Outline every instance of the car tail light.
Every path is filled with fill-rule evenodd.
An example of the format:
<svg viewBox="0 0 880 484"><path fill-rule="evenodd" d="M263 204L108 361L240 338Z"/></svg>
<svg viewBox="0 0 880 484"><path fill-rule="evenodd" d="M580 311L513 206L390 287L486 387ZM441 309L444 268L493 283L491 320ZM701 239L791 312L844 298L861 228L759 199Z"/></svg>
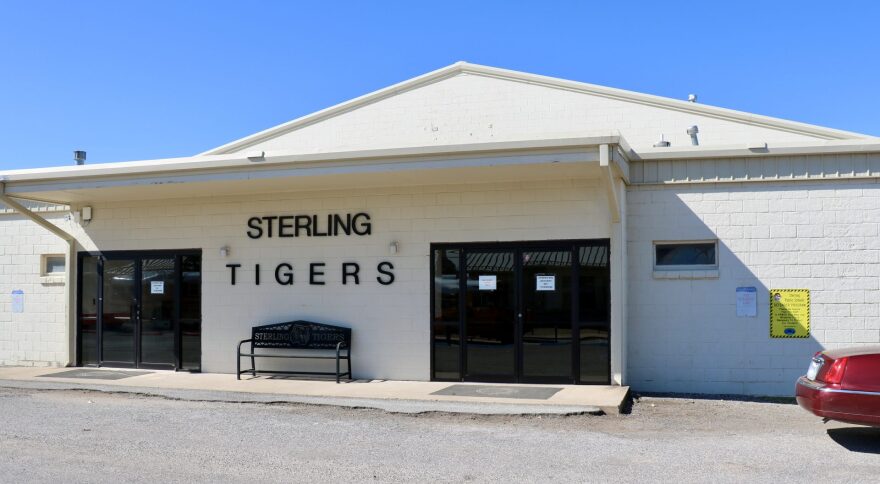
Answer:
<svg viewBox="0 0 880 484"><path fill-rule="evenodd" d="M841 384L848 359L846 356L833 361L825 372L821 376L821 381L830 384Z"/></svg>

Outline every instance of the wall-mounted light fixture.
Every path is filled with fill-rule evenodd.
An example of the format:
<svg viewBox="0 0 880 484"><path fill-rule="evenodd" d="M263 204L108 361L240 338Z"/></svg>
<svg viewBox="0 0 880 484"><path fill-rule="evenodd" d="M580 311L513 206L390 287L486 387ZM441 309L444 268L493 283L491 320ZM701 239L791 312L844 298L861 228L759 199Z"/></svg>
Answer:
<svg viewBox="0 0 880 484"><path fill-rule="evenodd" d="M389 245L389 252L392 256L393 255L397 254L399 250L399 243L396 241L392 241Z"/></svg>
<svg viewBox="0 0 880 484"><path fill-rule="evenodd" d="M228 246L222 246L219 251L221 257L223 258L228 257L229 253L230 250Z"/></svg>

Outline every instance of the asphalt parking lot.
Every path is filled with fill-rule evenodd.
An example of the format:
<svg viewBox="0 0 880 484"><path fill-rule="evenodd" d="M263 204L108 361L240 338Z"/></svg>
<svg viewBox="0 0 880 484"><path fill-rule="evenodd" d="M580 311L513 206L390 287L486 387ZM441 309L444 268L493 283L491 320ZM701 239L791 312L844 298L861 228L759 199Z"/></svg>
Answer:
<svg viewBox="0 0 880 484"><path fill-rule="evenodd" d="M438 414L404 415L372 410L302 405L204 402L75 390L40 390L0 388L0 480L7 482L177 482L476 481L647 482L670 481L699 482L791 482L820 481L875 482L880 474L880 430L832 423L826 425L792 404L642 397L628 416L511 417Z"/></svg>

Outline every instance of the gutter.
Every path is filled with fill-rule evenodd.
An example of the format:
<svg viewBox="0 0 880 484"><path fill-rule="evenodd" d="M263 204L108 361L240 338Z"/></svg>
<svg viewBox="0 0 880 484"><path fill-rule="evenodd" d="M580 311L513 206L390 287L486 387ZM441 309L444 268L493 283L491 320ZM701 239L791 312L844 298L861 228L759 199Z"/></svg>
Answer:
<svg viewBox="0 0 880 484"><path fill-rule="evenodd" d="M74 236L52 223L41 217L23 205L15 199L6 194L6 182L0 179L0 202L65 241L68 247L66 256L65 275L65 290L67 298L66 312L65 336L68 346L66 366L71 366L74 362L75 347L71 338L72 330L75 319L75 310L76 306L73 275L76 270L76 240Z"/></svg>
<svg viewBox="0 0 880 484"><path fill-rule="evenodd" d="M666 148L645 148L627 153L630 159L636 161L680 160L692 159L733 158L746 158L784 156L813 156L843 154L873 154L880 153L880 138L859 140L839 140L808 144L800 143L779 143L769 144L762 142L749 146L745 144L738 146L709 146Z"/></svg>

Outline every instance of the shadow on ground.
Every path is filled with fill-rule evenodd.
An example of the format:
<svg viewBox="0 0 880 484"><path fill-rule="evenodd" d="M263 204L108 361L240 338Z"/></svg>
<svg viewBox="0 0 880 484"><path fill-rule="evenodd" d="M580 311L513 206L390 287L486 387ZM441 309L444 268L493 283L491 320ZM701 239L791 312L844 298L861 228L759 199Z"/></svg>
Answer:
<svg viewBox="0 0 880 484"><path fill-rule="evenodd" d="M632 398L638 401L641 397L664 398L689 399L694 400L715 400L736 401L762 403L797 405L795 397L754 396L730 394L709 394L687 393L646 392L638 392L640 393L631 392Z"/></svg>
<svg viewBox="0 0 880 484"><path fill-rule="evenodd" d="M835 428L827 430L829 437L837 443L848 450L854 452L873 454L880 454L880 428L862 427L845 427L843 428Z"/></svg>

